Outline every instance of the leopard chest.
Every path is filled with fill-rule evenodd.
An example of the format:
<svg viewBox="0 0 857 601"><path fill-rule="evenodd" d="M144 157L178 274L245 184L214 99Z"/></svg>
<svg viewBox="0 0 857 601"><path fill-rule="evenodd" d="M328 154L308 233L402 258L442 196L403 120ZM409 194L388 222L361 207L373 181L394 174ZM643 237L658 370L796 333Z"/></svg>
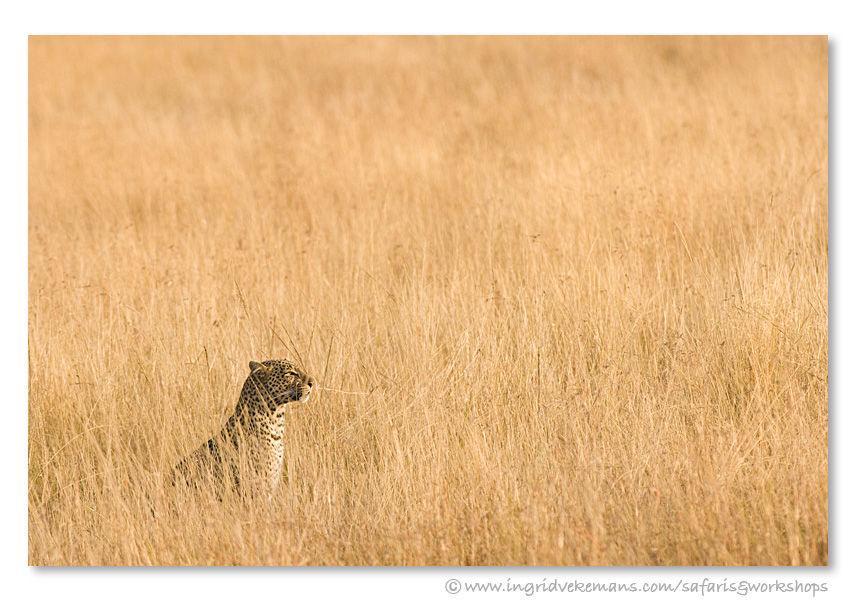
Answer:
<svg viewBox="0 0 857 601"><path fill-rule="evenodd" d="M249 438L251 455L256 472L274 488L280 479L284 452L284 438L285 407L280 407L273 414L259 413L252 416L250 420L249 429L250 434Z"/></svg>

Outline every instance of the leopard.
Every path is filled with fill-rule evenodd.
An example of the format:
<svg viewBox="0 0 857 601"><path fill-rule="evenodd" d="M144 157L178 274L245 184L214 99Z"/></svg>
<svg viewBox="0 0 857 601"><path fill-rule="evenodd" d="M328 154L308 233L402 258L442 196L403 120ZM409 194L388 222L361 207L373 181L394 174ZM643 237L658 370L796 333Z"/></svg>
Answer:
<svg viewBox="0 0 857 601"><path fill-rule="evenodd" d="M205 481L211 485L219 502L229 495L237 495L241 498L272 498L282 476L284 449L283 439L287 404L296 402L302 404L308 401L315 383L313 378L290 361L283 359L273 359L260 362L249 361L250 373L244 382L236 407L219 433L203 444L179 462L171 471L171 484L201 490Z"/></svg>

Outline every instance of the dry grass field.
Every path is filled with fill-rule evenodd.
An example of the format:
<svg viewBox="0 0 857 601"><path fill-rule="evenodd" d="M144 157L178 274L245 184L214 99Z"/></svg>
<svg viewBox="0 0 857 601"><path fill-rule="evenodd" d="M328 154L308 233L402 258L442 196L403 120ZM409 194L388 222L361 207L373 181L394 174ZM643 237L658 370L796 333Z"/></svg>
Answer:
<svg viewBox="0 0 857 601"><path fill-rule="evenodd" d="M828 143L827 38L35 38L29 40L28 381L28 551L30 564L826 565L828 561ZM300 362L320 384L312 402L287 411L285 476L272 502L216 502L163 487L163 472L218 430L234 407L250 361L284 357Z"/></svg>

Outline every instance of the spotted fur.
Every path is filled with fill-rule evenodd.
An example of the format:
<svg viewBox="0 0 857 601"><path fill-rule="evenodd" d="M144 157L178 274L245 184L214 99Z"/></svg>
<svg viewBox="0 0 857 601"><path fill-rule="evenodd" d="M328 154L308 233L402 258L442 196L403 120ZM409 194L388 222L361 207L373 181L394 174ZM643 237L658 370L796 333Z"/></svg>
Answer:
<svg viewBox="0 0 857 601"><path fill-rule="evenodd" d="M244 384L235 410L220 432L181 461L172 472L172 484L183 482L196 488L203 479L213 483L218 498L222 499L225 494L233 494L270 497L281 479L284 450L283 440L286 404L290 402L305 402L309 399L314 379L286 360L268 360L261 363L250 361L251 372Z"/></svg>

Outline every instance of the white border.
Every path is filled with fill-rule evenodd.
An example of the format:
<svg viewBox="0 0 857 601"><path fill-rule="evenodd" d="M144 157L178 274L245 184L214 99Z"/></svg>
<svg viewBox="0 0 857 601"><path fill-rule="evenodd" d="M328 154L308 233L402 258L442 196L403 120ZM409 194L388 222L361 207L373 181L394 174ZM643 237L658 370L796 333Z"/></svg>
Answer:
<svg viewBox="0 0 857 601"><path fill-rule="evenodd" d="M507 1L436 0L432 2L405 2L389 0L366 0L359 2L340 0L320 0L312 2L249 0L239 2L156 0L147 3L117 2L110 0L81 0L70 2L37 0L28 4L24 31L29 34L143 34L152 33L175 34L384 34L665 34L826 34L844 15L839 2L817 1L810 4L792 0L774 1L724 0L714 3L690 3L680 0L653 0L643 2L609 0L594 2L549 0Z"/></svg>
<svg viewBox="0 0 857 601"><path fill-rule="evenodd" d="M794 579L828 583L831 592L819 597L855 597L854 520L852 516L854 437L850 435L857 395L849 373L856 363L852 342L857 335L853 311L855 192L853 179L841 176L856 162L851 142L855 137L853 113L845 107L857 105L854 93L855 52L845 2L754 2L730 0L716 3L661 2L441 2L408 4L401 2L171 2L126 3L99 1L74 2L31 2L2 25L3 72L12 80L4 95L2 156L8 217L0 221L4 261L3 274L11 293L4 298L2 355L5 374L14 386L3 401L14 406L14 419L2 440L2 451L16 458L9 472L26 481L26 388L27 124L27 34L92 33L521 33L631 33L826 34L831 35L830 238L830 357L831 440L830 459L830 568L770 569L533 568L323 569L36 569L27 567L25 492L16 489L2 500L10 528L1 548L6 591L20 591L29 598L60 597L151 599L153 595L205 597L215 599L254 596L325 598L329 596L425 599L445 598L444 584L448 579L517 581L566 580L610 581L695 579L764 581ZM620 599L632 596L596 594L585 597ZM503 598L524 598L523 594L504 594Z"/></svg>

